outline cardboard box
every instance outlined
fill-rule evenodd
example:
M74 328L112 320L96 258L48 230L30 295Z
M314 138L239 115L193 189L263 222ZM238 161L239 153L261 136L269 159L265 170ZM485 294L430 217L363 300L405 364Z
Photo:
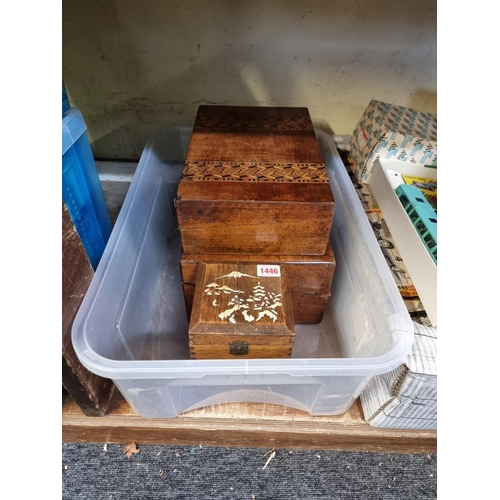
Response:
M360 398L365 418L373 427L411 429L420 429L433 430L437 429L437 329L414 322L414 343L408 358L403 364L391 372L373 377L362 392Z
M377 159L392 159L415 164L437 167L437 116L429 113L420 112L412 109L375 100L372 100L363 114L353 133L350 145L350 154L353 161L356 178L362 182L367 182L371 176Z

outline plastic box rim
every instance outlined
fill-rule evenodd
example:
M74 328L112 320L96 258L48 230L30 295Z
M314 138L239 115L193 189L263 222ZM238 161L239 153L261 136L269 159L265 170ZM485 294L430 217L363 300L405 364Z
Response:
M64 155L85 132L87 128L81 112L76 108L70 108L67 112L66 116L62 119L62 155Z

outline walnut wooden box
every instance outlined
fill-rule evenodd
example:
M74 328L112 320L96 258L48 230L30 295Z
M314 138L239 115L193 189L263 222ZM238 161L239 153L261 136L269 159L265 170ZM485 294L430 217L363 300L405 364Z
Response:
M178 189L176 204L183 251L187 253L220 254L325 255L334 212L335 203L322 157L307 108L248 107L228 106L199 106Z
M295 334L290 298L286 284L285 270L279 269L280 276L259 276L259 272L255 263L205 263L201 262L198 266L197 280L189 329L189 345L192 359L278 358L290 358Z
M188 315L191 314L199 262L213 263L218 262L246 262L258 264L276 264L282 266L286 272L287 284L291 299L294 324L313 324L318 323L322 320L327 301L330 295L330 290L335 268L335 258L330 244L328 243L327 250L323 256L262 256L253 254L239 255L222 254L218 255L204 254L181 254L180 264L182 281Z

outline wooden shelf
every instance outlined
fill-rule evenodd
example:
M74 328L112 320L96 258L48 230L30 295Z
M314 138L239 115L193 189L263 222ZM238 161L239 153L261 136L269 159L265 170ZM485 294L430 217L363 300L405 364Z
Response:
M62 407L62 432L63 442L109 443L127 443L133 441L139 444L220 446L229 447L291 448L400 453L427 453L432 454L437 452L437 432L375 428L364 421L359 400L343 415L313 417L304 412L287 407L258 403L236 403L216 405L184 413L173 419L146 419L135 413L121 397L117 397L109 413L101 417L86 417L70 396L64 396Z

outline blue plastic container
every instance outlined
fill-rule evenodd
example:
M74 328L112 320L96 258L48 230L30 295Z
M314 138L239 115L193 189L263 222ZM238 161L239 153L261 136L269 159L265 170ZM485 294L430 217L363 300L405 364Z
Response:
M64 84L64 82L62 82L62 118L64 118L67 114L70 109L70 105L69 101Z
M86 125L80 111L71 107L62 121L62 183L63 199L91 263L94 269L96 269L111 233L112 227L93 155L86 131Z

